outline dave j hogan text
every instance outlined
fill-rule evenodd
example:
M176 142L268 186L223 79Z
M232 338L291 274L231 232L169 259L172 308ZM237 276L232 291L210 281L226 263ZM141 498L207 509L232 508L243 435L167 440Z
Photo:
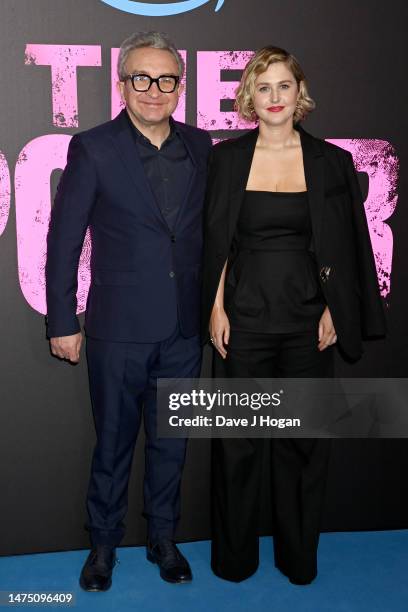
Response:
M248 427L274 427L279 429L288 428L301 427L301 420L298 418L275 418L268 415L262 415L254 414L251 419L238 417L236 418L231 418L220 415L213 417L199 415L192 418L180 417L176 415L169 416L169 423L171 427L187 427L200 428L223 427L235 428Z

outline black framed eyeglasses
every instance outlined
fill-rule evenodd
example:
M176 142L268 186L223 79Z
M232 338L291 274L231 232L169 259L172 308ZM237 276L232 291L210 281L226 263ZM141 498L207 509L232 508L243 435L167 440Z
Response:
M156 78L153 78L148 75L140 73L141 74L132 74L124 77L123 81L130 80L135 91L140 92L147 92L151 87L155 82L159 90L163 93L173 93L178 85L180 78L179 76L171 75L162 75Z

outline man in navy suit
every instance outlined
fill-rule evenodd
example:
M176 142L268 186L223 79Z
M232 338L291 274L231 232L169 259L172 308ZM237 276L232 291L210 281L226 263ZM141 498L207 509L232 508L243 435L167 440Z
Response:
M85 318L86 348L92 404L97 435L87 501L92 549L81 572L80 583L85 590L100 591L110 588L116 547L124 536L123 520L127 510L127 491L134 447L140 425L142 408L146 435L144 493L144 514L148 522L147 558L159 565L162 578L171 582L189 582L192 578L190 566L173 541L180 508L180 484L185 457L186 439L158 439L156 433L156 378L199 376L201 356L199 330L200 275L202 249L201 217L205 186L207 158L212 143L207 132L173 121L172 116L182 90L183 60L174 45L162 34L151 32L133 34L121 46L118 62L119 89L126 106L116 119L74 136L69 147L67 164L59 185L51 217L46 270L47 290L47 331L54 356L74 362L79 360L82 337L76 313L77 269L86 228L90 227L92 241L91 282Z

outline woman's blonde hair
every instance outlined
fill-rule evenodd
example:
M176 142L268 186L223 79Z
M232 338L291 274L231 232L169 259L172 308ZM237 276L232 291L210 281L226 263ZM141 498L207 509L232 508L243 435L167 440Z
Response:
M271 64L279 62L284 62L293 75L299 88L299 96L294 115L294 123L301 121L315 108L315 103L309 95L306 84L305 75L299 63L295 57L283 49L272 46L267 46L257 51L245 67L240 84L236 91L235 110L245 119L252 121L256 119L256 115L253 104L253 96L255 89L255 81L258 76L266 71Z

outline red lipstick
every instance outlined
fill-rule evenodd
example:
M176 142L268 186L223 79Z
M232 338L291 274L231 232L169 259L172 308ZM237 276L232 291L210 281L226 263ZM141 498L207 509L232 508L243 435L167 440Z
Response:
M279 112L283 110L284 108L284 106L272 106L267 109L270 112Z

